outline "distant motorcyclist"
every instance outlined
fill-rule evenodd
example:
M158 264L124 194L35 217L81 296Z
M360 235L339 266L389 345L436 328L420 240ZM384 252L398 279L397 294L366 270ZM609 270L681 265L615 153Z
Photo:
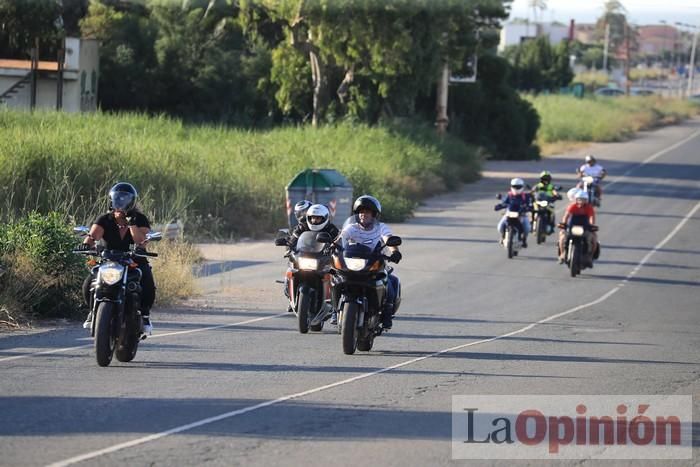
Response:
M566 228L575 217L583 218L585 226L595 226L596 215L594 207L588 201L588 193L583 190L580 190L574 195L575 201L569 205L566 209L560 225L561 229L559 236L559 263L565 263L566 245L567 234ZM594 254L598 244L596 233L587 228L584 235L587 243L587 255L583 260L587 267L591 267Z
M546 196L555 200L563 199L552 183L552 177L550 171L545 170L540 173L539 182L535 185L531 191L534 199L536 199L539 193L544 193ZM549 223L548 227L549 233L553 233L555 224L555 219L554 210L550 209ZM532 221L534 222L534 210ZM537 208L536 204L534 208Z
M506 208L510 211L521 213L520 220L523 228L523 232L521 232L523 248L527 248L527 236L530 231L530 221L528 213L532 212L532 197L529 193L525 192L525 182L520 178L513 178L510 184L510 190L504 199L493 208L497 211ZM503 216L499 222L497 228L500 234L501 244L504 240L507 217Z
M591 153L585 157L585 163L578 168L577 171L578 177L581 178L588 176L592 177L599 182L605 178L607 174L607 172L605 168L597 162L596 158ZM594 192L596 197L599 201L602 200L602 191L600 183L594 183ZM577 185L578 188L583 188L583 182L579 182Z
M354 218L344 226L339 236L345 244L352 243L364 244L373 249L380 242L385 242L394 234L385 223L378 221L381 214L381 204L375 197L364 195L357 198L353 205ZM399 279L393 273L388 275L388 280L385 305L382 311L382 328L391 330L394 316L397 293L400 287ZM399 264L403 256L397 247L387 247L391 252L389 261ZM332 303L337 304L335 296Z
M96 218L83 244L93 248L97 241L103 240L107 250L129 251L131 245L142 246L146 240L146 236L150 231L150 223L146 216L136 208L136 203L138 194L133 185L126 182L118 182L108 192L110 212ZM153 329L150 317L150 311L155 299L155 285L151 268L146 258L135 259L142 274L140 284L142 289L140 309L143 321L144 334L151 335ZM94 277L90 273L83 284L83 293L88 307L90 302L90 288ZM92 311L82 326L89 329L91 325Z

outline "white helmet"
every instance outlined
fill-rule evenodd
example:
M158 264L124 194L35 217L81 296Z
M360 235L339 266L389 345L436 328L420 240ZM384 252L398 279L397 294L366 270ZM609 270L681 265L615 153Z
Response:
M520 194L523 192L525 183L523 179L519 178L513 178L510 183L512 192L516 194Z
M585 156L585 163L590 164L595 164L596 162L596 158L591 154Z
M579 189L575 194L575 200L582 199L587 203L589 200L588 194L585 190Z
M330 215L329 210L323 205L319 204L315 204L310 207L306 214L308 228L312 231L320 231L329 223L329 219Z

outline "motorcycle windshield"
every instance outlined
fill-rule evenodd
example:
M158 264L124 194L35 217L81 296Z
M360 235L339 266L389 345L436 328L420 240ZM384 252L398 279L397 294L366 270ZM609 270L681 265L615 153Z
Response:
M324 244L317 242L316 239L317 232L307 231L302 233L297 242L297 251L301 253L319 253L324 249Z
M538 201L549 201L550 197L546 192L538 192L536 199Z
M373 249L366 245L357 243L348 243L344 241L343 244L343 253L345 257L354 258L370 259L373 254Z

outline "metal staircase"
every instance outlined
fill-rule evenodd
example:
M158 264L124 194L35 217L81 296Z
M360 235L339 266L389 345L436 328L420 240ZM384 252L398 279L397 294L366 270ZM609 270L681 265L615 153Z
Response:
M8 89L0 95L0 104L4 104L7 100L16 96L26 85L30 84L32 72L30 71Z

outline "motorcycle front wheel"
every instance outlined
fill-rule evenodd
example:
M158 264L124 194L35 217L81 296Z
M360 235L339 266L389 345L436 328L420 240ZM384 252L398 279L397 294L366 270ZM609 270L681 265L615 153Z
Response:
M115 350L116 338L113 333L113 329L112 323L114 311L114 304L109 302L103 302L99 304L96 315L95 336L94 344L96 359L99 366L104 367L108 366L111 362Z
M357 338L357 318L359 309L359 305L357 303L349 302L344 304L341 323L342 327L341 329L342 347L344 354L351 355L354 353L357 348L358 339Z

